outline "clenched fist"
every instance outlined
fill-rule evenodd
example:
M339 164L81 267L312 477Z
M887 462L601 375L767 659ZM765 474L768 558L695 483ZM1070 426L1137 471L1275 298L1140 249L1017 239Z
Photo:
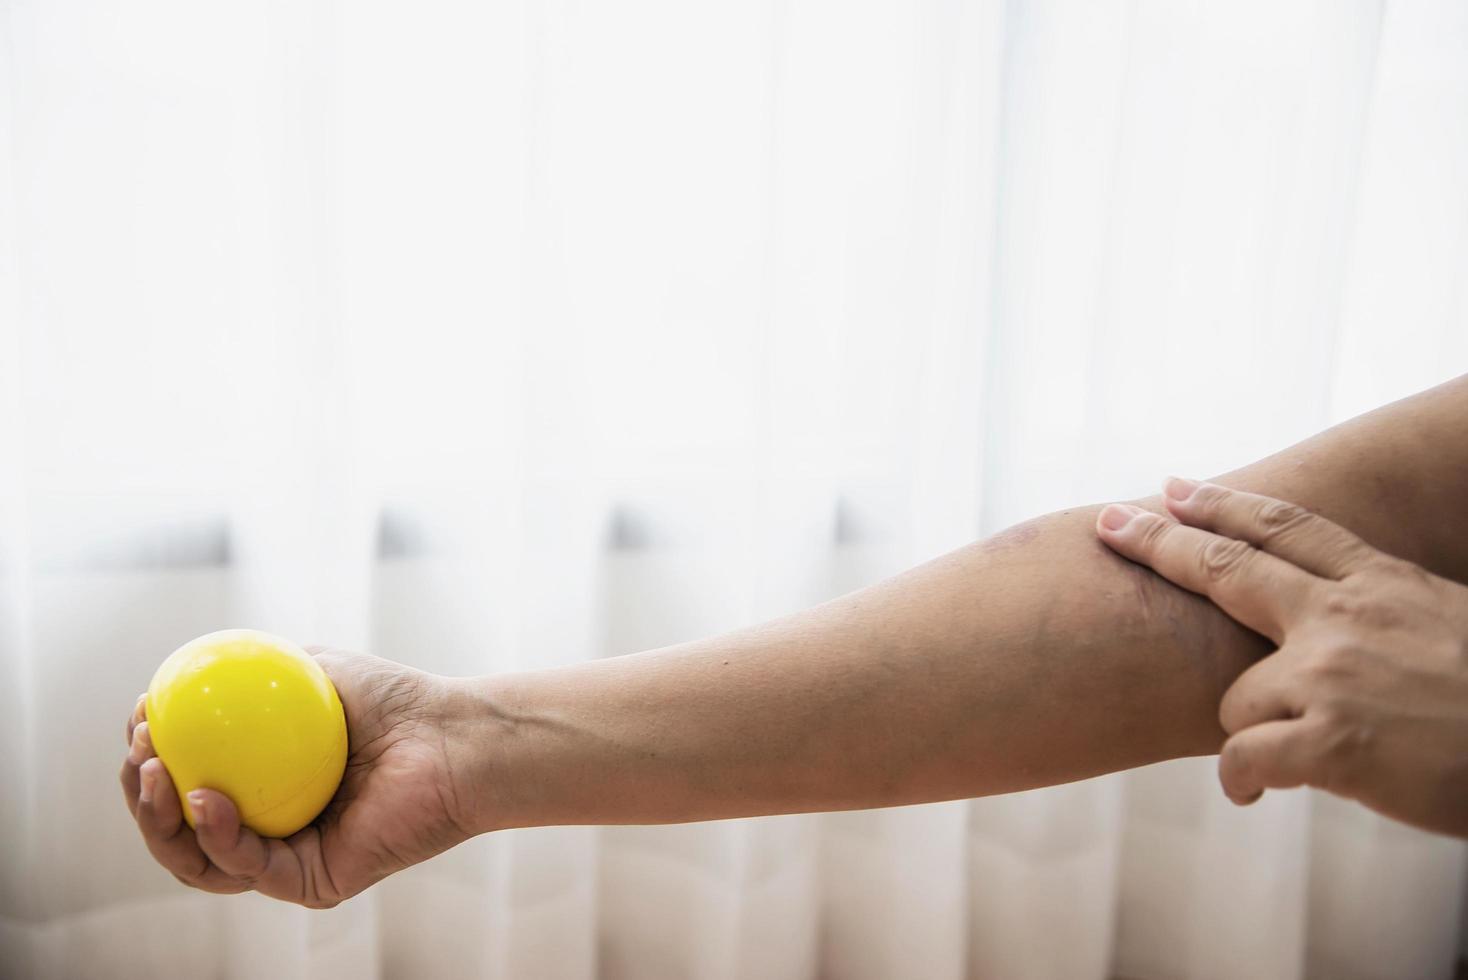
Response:
M465 774L469 750L460 745L450 712L464 700L451 680L375 657L334 650L312 651L335 685L344 706L349 735L349 754L342 784L322 814L308 826L285 839L262 838L241 824L233 801L212 789L197 789L181 800L163 763L153 751L142 696L127 723L129 750L120 774L125 800L153 857L184 884L214 893L251 891L314 908L329 908L389 874L457 845L475 832ZM182 820L184 805L192 807L195 830Z

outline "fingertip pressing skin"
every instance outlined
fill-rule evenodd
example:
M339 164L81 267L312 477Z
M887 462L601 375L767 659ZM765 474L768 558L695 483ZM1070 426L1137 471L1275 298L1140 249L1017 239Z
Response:
M1309 587L1308 576L1290 564L1247 543L1168 516L1158 515L1130 505L1112 504L1099 515L1097 530L1104 543L1123 557L1147 567L1179 587L1207 597L1239 623L1279 644L1290 619L1290 611L1299 605Z
M1128 504L1109 504L1099 512L1097 520L1097 528L1105 537L1126 527L1134 517L1146 513L1142 509Z
M1117 510L1098 523L1098 532L1115 550L1181 586L1206 596L1239 622L1269 637L1279 647L1236 678L1219 703L1218 718L1229 735L1220 753L1218 775L1226 796L1239 805L1255 802L1265 791L1310 786L1362 803L1386 815L1430 830L1468 837L1468 801L1460 789L1468 686L1463 623L1468 622L1468 588L1374 547L1350 529L1292 502L1214 484L1169 480L1164 503L1178 523L1142 522Z
M1169 476L1164 480L1163 489L1163 502L1170 508L1175 505L1179 505L1191 498L1196 491L1202 484L1195 480L1174 476Z
M1367 563L1377 552L1355 533L1295 503L1214 484L1171 477L1165 482L1164 503L1169 513L1183 523L1244 541L1313 575L1329 579L1340 579Z

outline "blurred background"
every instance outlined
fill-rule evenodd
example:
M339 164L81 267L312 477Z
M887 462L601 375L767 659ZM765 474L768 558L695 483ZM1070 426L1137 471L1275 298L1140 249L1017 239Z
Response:
M1150 493L1168 472L1207 476L1250 461L1353 415L1468 370L1468 7L1459 0L1233 2L982 0L504 2L0 0L0 908L0 973L7 977L994 978L1391 978L1452 976L1463 926L1464 847L1302 790L1236 811L1216 788L1213 760L1188 760L1045 791L934 806L675 826L522 830L480 838L326 913L187 891L149 860L117 790L124 718L161 658L197 633L246 625L455 673L505 671L626 653L750 623L842 593L1022 519L1064 506Z

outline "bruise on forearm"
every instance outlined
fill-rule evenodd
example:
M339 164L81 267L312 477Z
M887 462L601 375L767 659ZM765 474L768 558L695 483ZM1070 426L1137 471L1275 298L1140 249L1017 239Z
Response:
M1095 535L1094 522L1100 508L1086 506L1036 520L1024 559L998 548L1013 588L1031 589L1027 597L1016 596L1016 615L1032 615L1033 630L1019 637L1021 654L1048 688L1039 701L1047 710L1049 723L1042 731L1019 727L1039 748L1032 772L1038 786L1183 756L1216 753L1224 736L1216 712L1224 691L1243 670L1272 649L1270 642L1236 623L1205 598L1187 592L1107 549ZM1159 512L1161 503L1152 497L1135 504Z
M1047 687L1042 693L1015 682L1011 692L1020 700L1034 698L1045 724L1013 716L1011 747L1028 765L996 782L1027 773L1026 784L1040 785L1175 757L1216 753L1224 736L1216 715L1221 696L1244 669L1274 648L1269 641L1235 622L1208 600L1174 586L1150 570L1111 553L1094 534L1097 506L1046 515L973 545L975 585L1000 577L1014 594L1008 612L1031 628L1011 633L1010 640ZM1374 546L1459 581L1468 580L1468 510L1459 503L1468 493L1468 376L1349 421L1248 466L1216 478L1216 482L1298 503L1355 531ZM989 658L980 618L970 623L977 654ZM1152 496L1131 503L1162 514L1160 499Z
M967 565L963 576L947 576L948 585L969 594L971 613L957 629L969 638L971 658L994 670L990 684L975 679L971 709L1002 720L997 726L977 722L965 749L983 770L981 792L995 792L1044 785L1175 757L1216 753L1224 736L1216 716L1221 696L1245 668L1274 649L1268 640L1241 626L1208 601L1109 551L1094 534L1097 507L1084 507L1028 521L949 556ZM1338 426L1215 481L1298 503L1350 528L1378 548L1460 581L1468 577L1468 511L1458 503L1468 491L1468 378L1461 378ZM1131 502L1161 514L1160 499L1153 497ZM939 573L929 583L942 589L945 576Z
M1036 634L1030 653L1038 660L1055 660L1058 674L1068 680L1072 698L1082 702L1089 690L1097 710L1082 713L1079 740L1095 739L1093 754L1077 753L1083 768L1107 771L1183 756L1216 753L1224 737L1216 712L1223 694L1244 669L1273 649L1271 642L1235 622L1207 599L1177 587L1150 570L1114 554L1095 536L1094 523L1100 507L1086 507L1056 515L1051 521L1054 547L1075 553L1069 584L1092 600L1050 594L1047 602L1059 608L1045 619L1055 625ZM1066 646L1078 637L1081 656L1091 655L1096 672L1088 678ZM1163 509L1156 497L1133 502L1157 513Z
M828 758L863 757L882 784L867 790L889 803L988 795L1060 783L1171 758L1216 752L1223 738L1216 711L1224 690L1248 665L1271 648L1266 640L1239 626L1209 603L1108 551L1094 535L1095 506L1056 513L1022 524L834 603L808 627L828 638L837 630L849 638L837 645L880 668L857 671L837 702L873 721L839 731ZM872 737L888 718L897 726ZM1157 509L1156 499L1139 503Z

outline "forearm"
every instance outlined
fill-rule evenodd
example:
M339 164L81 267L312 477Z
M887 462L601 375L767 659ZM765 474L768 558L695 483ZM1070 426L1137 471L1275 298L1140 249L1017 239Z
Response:
M1057 783L1168 758L1216 752L1223 735L1216 716L1222 693L1242 670L1270 647L1207 603L1114 556L1094 538L1094 507L1040 518L867 589L790 617L733 634L636 655L466 683L467 737L477 745L472 786L479 829L540 824L673 822L773 813L868 807L977 796ZM1231 485L1294 500L1353 528L1383 549L1461 577L1465 556L1422 532L1431 497L1421 471L1420 429L1450 424L1464 406L1461 386L1426 404L1401 403L1219 479Z
M483 693L481 745L494 745L497 767L475 795L490 803L490 822L505 825L576 823L650 823L892 805L991 794L1062 781L1216 747L1214 711L1223 684L1260 651L1250 635L1228 623L1198 616L1194 599L1105 554L1092 533L1093 508L1039 519L1010 534L954 553L884 583L787 618L731 634L641 654L474 682Z

